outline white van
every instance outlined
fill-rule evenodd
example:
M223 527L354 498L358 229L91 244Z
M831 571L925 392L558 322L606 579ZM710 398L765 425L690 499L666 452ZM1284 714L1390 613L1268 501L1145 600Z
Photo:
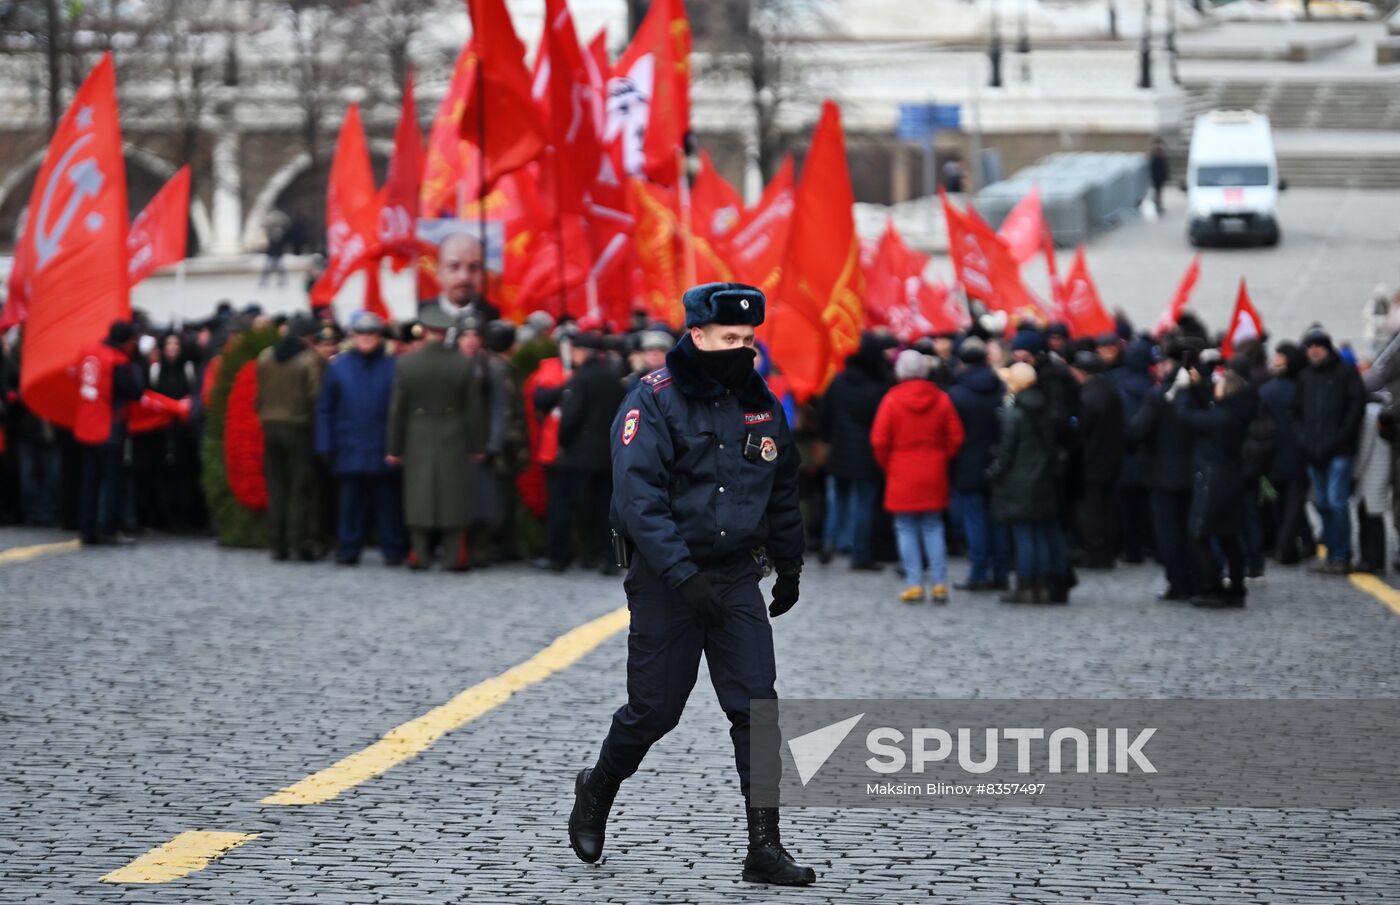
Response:
M1197 117L1189 151L1186 186L1188 201L1188 238L1193 246L1212 240L1256 241L1271 246L1280 242L1281 231L1276 212L1278 192L1287 186L1278 178L1278 167L1268 116L1251 111L1215 110Z

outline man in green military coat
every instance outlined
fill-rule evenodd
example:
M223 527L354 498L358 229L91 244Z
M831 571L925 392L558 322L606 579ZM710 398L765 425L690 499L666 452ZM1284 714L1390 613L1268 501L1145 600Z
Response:
M472 462L484 456L485 430L484 394L469 360L444 342L453 321L444 311L431 307L422 311L423 346L399 359L389 413L386 459L392 464L402 464L405 520L410 536L414 568L427 569L431 563L435 536L441 534L446 568L465 568L464 532L471 519L471 502L474 491Z

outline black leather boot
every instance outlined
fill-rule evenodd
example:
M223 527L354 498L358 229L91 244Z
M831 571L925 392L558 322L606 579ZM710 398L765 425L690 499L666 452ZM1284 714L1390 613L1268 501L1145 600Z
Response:
M1034 595L1035 581L1017 576L1014 590L999 597L1001 603L1031 603L1038 602Z
M808 885L815 882L816 874L812 868L798 865L780 843L778 813L778 808L747 808L749 846L748 853L743 865L742 878L746 882L782 885Z
M576 855L584 862L591 863L598 861L602 854L608 815L621 782L597 767L583 769L577 774L575 784L575 802L569 820L569 834L570 844Z

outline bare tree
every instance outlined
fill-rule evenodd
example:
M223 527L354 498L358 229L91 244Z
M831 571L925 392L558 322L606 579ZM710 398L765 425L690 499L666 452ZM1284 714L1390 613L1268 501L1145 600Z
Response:
M358 37L364 24L364 0L280 0L274 4L286 27L291 53L291 80L300 114L302 139L314 169L318 169L325 155L322 128L328 114L337 113L338 100L345 88L364 85L366 48Z
M6 77L13 78L21 74L35 90L33 94L37 107L38 89L41 82L45 101L44 105L50 132L55 129L63 111L63 74L67 32L64 7L60 0L0 0L0 51L4 56Z
M785 110L796 104L818 101L811 67L804 61L801 46L811 34L830 27L826 0L730 0L713 8L714 14L704 18L698 15L695 20L696 51L710 49L696 68L697 79L725 81L742 80L748 83L757 141L758 163L765 182L772 178L790 142L780 123Z
M363 12L367 37L373 53L382 57L396 89L395 106L402 103L404 91L412 65L414 44L419 40L430 17L443 11L443 4L437 0L369 0ZM372 92L370 100L386 100L377 92Z

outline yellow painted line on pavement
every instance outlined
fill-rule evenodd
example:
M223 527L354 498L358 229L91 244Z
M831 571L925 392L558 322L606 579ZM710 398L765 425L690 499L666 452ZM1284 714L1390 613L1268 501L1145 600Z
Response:
M0 565L26 562L47 555L80 550L80 542L76 539L66 541L41 544L0 550Z
M626 606L615 610L566 632L526 661L463 691L447 702L414 719L389 730L379 741L300 781L262 799L260 803L270 805L302 805L322 803L422 752L444 735L478 718L504 703L513 694L531 686L570 666L630 624Z
M100 878L104 883L142 884L167 882L200 870L235 847L256 838L259 834L206 831L184 831L164 844L142 855L123 867L113 871Z
M1400 591L1388 584L1379 577L1373 574L1359 573L1352 573L1349 578L1352 585L1376 598L1400 616Z

